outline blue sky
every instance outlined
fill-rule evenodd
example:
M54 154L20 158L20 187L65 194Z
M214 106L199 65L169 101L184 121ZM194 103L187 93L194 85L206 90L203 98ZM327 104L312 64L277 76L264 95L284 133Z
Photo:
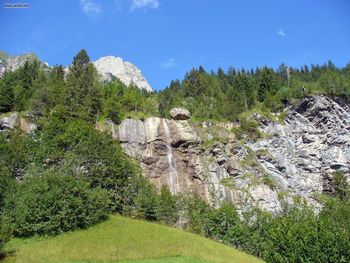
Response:
M326 62L329 58L338 66L345 66L350 60L350 0L293 0L288 1L276 0L162 0L35 0L0 0L0 49L10 54L19 54L27 52L34 52L43 60L52 65L59 64L68 65L76 53L82 48L86 49L92 60L108 55L119 56L137 65L155 90L162 89L173 79L182 79L186 71L201 64L208 70L220 67L226 70L229 66L248 68L265 65L276 68L282 62L292 66ZM20 2L30 3L30 9L6 9L2 7L3 3L17 3Z

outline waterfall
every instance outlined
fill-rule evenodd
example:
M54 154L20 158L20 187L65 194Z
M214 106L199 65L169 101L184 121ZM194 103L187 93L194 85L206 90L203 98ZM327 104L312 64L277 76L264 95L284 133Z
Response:
M173 158L173 153L171 145L171 139L170 132L169 128L165 119L163 119L163 124L165 135L167 151L167 158L169 170L169 174L168 178L169 182L169 186L171 193L176 194L178 194L180 190L178 175L176 167L176 163L174 157Z

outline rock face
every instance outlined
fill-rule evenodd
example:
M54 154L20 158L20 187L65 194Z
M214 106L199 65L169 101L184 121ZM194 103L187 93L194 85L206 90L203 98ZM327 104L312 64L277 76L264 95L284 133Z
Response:
M172 120L162 119L153 117L142 121L129 119L122 122L119 128L119 139L124 150L128 154L140 160L144 175L160 189L162 185L168 185L172 193L177 193L192 189L197 189L202 195L206 194L201 189L202 182L200 182L201 178L195 177L195 165L196 153L192 151L200 141L196 133L186 120L177 122Z
M133 64L129 62L124 61L119 57L110 56L106 56L99 59L94 62L93 63L97 70L101 75L104 81L110 81L114 78L117 78L127 86L134 85L140 89L143 89L147 91L152 91L151 87L147 81L141 73L141 71Z
M24 118L19 116L17 112L12 113L1 116L0 117L0 132L8 130L19 128L25 132L30 133L37 129L37 125L33 123L28 122L28 120Z
M339 170L343 171L350 178L350 102L323 96L316 96L305 99L300 103L286 109L285 124L270 120L257 114L251 116L261 123L259 129L263 135L261 140L253 141L248 138L238 141L231 131L235 124L229 123L191 123L186 120L171 120L156 118L149 118L144 121L127 119L123 121L119 127L118 136L122 146L127 154L138 159L141 165L144 176L154 183L159 190L162 185L167 185L173 194L181 192L196 191L206 200L217 206L224 200L234 203L240 211L252 206L256 206L274 213L280 211L283 202L292 204L296 197L300 197L305 200L316 209L320 208L316 194L333 191L330 184L333 172Z
M183 108L173 108L172 110L171 108L170 114L171 118L175 120L185 120L189 119L191 115L190 113L187 109Z
M311 203L317 193L332 191L329 185L333 172L339 170L343 171L346 175L350 175L350 111L349 102L344 101L323 96L317 96L308 98L299 104L289 109L285 121L285 125L281 125L273 122L268 122L260 127L262 131L270 136L266 139L248 144L253 151L263 151L269 154L258 158L263 170L273 176L278 183L279 188L284 189L290 189L296 193L306 197Z

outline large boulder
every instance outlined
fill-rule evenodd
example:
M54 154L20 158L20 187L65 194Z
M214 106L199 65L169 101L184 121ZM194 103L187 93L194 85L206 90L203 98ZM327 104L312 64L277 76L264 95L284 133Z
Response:
M12 129L17 128L20 124L20 122L18 114L16 112L14 113L10 113L12 114L2 117L1 116L0 123L0 130Z
M3 131L10 130L18 128L27 133L31 133L37 129L37 125L34 123L29 122L26 118L22 117L21 118L17 112L12 112L14 113L8 113L2 116L0 116L0 131Z
M187 109L183 108L173 108L172 110L171 108L170 114L171 118L175 120L185 120L189 119L191 115L190 113Z

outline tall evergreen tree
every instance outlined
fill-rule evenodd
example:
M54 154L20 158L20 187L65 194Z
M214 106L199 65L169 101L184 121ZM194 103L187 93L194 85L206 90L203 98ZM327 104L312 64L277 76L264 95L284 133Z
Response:
M67 78L68 86L66 94L66 106L71 113L73 117L82 117L90 122L94 122L97 116L101 109L101 104L99 90L98 74L94 66L90 63L90 59L85 50L81 50L74 58L70 71Z
M261 71L259 73L259 78L258 97L259 101L264 101L267 97L275 94L277 89L275 79L274 72L271 68L263 67Z
M6 112L11 111L14 105L14 93L12 85L10 84L10 80L8 76L6 74L4 78L0 80L0 112Z

